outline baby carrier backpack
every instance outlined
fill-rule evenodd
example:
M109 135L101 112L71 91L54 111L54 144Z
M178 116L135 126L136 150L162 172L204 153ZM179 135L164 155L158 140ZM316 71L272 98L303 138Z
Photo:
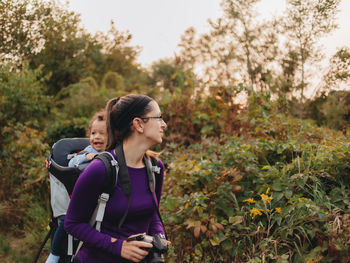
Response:
M50 176L50 201L52 214L50 223L49 225L50 229L39 249L33 262L36 263L45 244L50 237L52 238L58 226L58 217L66 214L68 206L74 187L76 181L83 170L87 167L88 163L84 163L76 167L68 167L69 160L76 154L84 154L83 149L89 145L89 139L85 138L65 138L56 142L52 147L50 154L46 159L45 164ZM123 223L127 215L130 203L131 185L126 164L122 145L117 145L116 150L117 161L109 152L103 152L94 158L103 161L106 171L106 180L97 205L89 223L100 232L101 224L103 219L105 207L110 195L114 192L115 185L119 177L123 193L128 197L128 207L118 225L120 228ZM71 236L66 234L66 242L62 242L62 255L60 255L60 263L72 262L75 255L83 244ZM155 191L160 172L160 168L157 161L153 158L149 159L145 157L143 158L146 167L150 191L153 193ZM161 217L158 208L154 202L160 221Z

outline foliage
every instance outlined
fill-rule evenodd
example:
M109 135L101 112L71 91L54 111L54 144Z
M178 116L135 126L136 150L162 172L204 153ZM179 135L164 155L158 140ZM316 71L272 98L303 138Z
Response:
M49 151L48 146L45 142L45 123L51 107L51 98L46 95L44 85L45 78L40 69L31 70L26 63L20 68L16 69L13 65L9 64L0 68L0 128L0 177L1 181L0 194L0 229L1 235L4 239L0 240L1 246L0 250L5 257L0 256L1 262L28 262L32 257L28 251L36 247L41 238L42 228L47 224L48 206L42 200L48 200L48 183L47 176L44 166L44 160ZM20 254L14 246L12 235L24 240L22 249L28 248Z
M24 0L18 1L9 0L0 2L2 6L0 9L4 17L0 25L3 30L1 35L2 45L1 55L5 60L10 60L17 59L20 66L24 61L28 61L33 69L43 65L42 69L45 75L51 74L51 78L45 80L48 87L48 93L53 94L57 92L63 87L78 81L80 77L87 73L86 67L82 67L90 58L91 49L98 49L97 44L84 30L79 24L80 20L78 15L69 11L62 5L58 2L51 1L31 0Z
M203 81L221 85L222 84L235 84L242 81L246 85L253 86L261 90L267 88L266 84L272 76L272 63L278 52L278 41L276 24L274 21L262 22L257 19L256 5L260 0L239 1L223 0L221 5L225 15L214 22L209 20L211 31L196 38L194 28L189 28L182 37L182 41L179 45L181 48L181 56L187 66L194 68L199 67Z
M324 76L325 82L326 87L324 88L331 89L338 88L341 84L346 83L349 81L350 77L350 51L348 47L343 47L339 49L338 49L336 53L334 54L330 60L329 69L326 75Z
M290 6L297 7L289 13L289 32L299 29L306 34L293 36L293 40L306 40L298 43L291 41L286 51L280 49L279 37L282 33L276 21L262 22L256 20L255 6L258 1L223 1L224 17L210 23L212 31L196 38L194 29L189 29L183 37L181 56L155 62L147 72L135 62L140 48L130 46L131 33L118 31L112 22L110 31L92 36L80 25L79 15L67 10L66 6L54 1L26 0L0 0L0 176L0 262L29 262L43 237L49 219L49 184L44 162L51 144L64 137L83 137L92 114L104 106L108 99L131 92L148 94L159 102L168 126L162 158L168 170L161 207L172 244L168 254L168 262L349 262L350 240L349 139L338 132L289 116L305 105L290 97L297 88L301 88L298 73L304 62L313 62L312 51L317 39L334 27L334 15L339 1L289 1ZM348 49L344 47L338 51L332 59L325 81L327 92L307 104L305 117L314 118L316 124L338 129L349 122L349 91L330 91L348 80ZM249 93L244 102L237 96Z
M20 64L32 54L35 54L40 51L41 45L43 44L39 36L41 32L40 27L45 24L46 14L49 10L46 10L46 7L44 3L36 0L32 1L25 0L17 1L8 0L0 2L0 13L1 11L0 20L0 58L5 61L9 60L13 63L14 62ZM29 3L32 3L33 8L29 8ZM39 30L32 30L32 28L39 28Z
M173 78L177 81L181 80L180 85L176 87L173 93L164 91L160 100L160 105L164 114L168 127L166 131L167 135L165 139L166 142L178 143L182 145L187 145L199 141L203 138L209 136L217 136L222 133L227 134L232 134L239 133L242 125L237 116L240 106L232 98L236 91L234 87L216 86L212 86L209 91L214 96L203 96L190 93L194 91L193 84L192 73L187 71L182 71L178 70L173 74Z
M318 125L324 125L337 130L341 130L349 126L350 120L350 95L349 91L343 90L333 90L328 93L326 97L325 92L312 100L309 100L306 106L310 118L314 119Z
M133 36L128 32L119 32L116 28L112 20L110 30L105 34L98 32L95 37L97 41L102 47L103 59L95 64L95 78L98 82L104 79L109 71L118 74L116 77L118 82L117 89L121 88L128 92L132 92L136 90L143 93L147 92L143 85L147 85L148 79L147 73L136 63L136 59L140 51L139 47L130 46L130 42Z
M2 135L4 136L7 147L3 149L1 156L1 160L0 164L2 177L2 185L0 195L0 201L3 201L13 208L1 210L5 213L9 213L8 216L2 216L0 220L5 220L9 225L16 224L16 218L23 221L21 210L27 201L22 197L29 193L33 194L33 197L39 198L47 195L46 186L47 188L46 172L44 168L44 163L45 157L48 153L48 145L43 142L45 134L37 130L21 124L17 124L14 126L10 126L2 128ZM0 227L6 226L5 222L1 222ZM20 205L16 205L17 202L24 202ZM8 223L6 220L10 220Z
M200 144L192 144L187 149L175 147L171 155L165 155L168 163L168 172L165 185L165 197L162 203L163 213L174 247L168 262L304 262L308 261L319 262L346 262L350 259L348 252L350 248L346 234L348 230L350 207L349 173L350 169L348 152L350 144L341 134L314 125L308 122L273 114L273 106L263 105L252 108L240 117L250 119L250 128L240 137L230 137L224 136L202 140ZM337 240L334 233L339 233L342 237Z
M210 32L197 36L194 28L190 28L183 34L180 45L180 56L184 63L185 67L197 72L200 79L203 83L233 85L241 84L251 87L256 91L270 91L270 93L279 97L284 97L291 105L291 109L298 111L298 117L304 118L305 114L303 104L305 100L304 90L312 85L308 81L315 72L312 68L322 59L322 51L317 42L324 36L332 32L337 27L336 18L340 0L305 1L293 0L287 2L287 8L281 17L275 17L268 21L260 19L257 9L260 0L239 1L225 0L221 3L223 16L214 21L209 20ZM329 70L325 82L338 77L337 83L332 82L332 88L340 82L345 81L349 70L347 66L347 50L344 46L334 57L330 62ZM324 86L329 84L321 82L320 86Z
M11 62L21 65L27 61L31 68L35 69L42 65L43 74L51 76L45 80L47 94L56 95L60 90L85 78L92 77L99 84L107 72L115 72L122 76L129 92L134 90L145 91L148 80L145 71L136 64L136 58L139 52L139 48L130 45L131 33L118 31L112 22L110 30L106 34L101 32L93 36L82 26L79 14L69 11L67 5L62 4L58 1L28 0L8 0L0 2L0 59L2 63Z
M0 120L0 126L3 127L15 122L23 123L32 122L32 119L40 119L47 113L49 105L50 98L44 95L44 87L43 83L45 79L42 74L40 68L36 70L30 70L26 64L18 70L12 68L8 65L0 68L0 109L1 113Z

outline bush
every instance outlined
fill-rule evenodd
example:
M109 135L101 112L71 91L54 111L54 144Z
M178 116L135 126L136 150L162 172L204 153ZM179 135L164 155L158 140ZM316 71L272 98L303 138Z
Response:
M186 149L174 146L175 151L164 156L168 167L162 204L164 218L174 249L169 252L168 262L349 262L350 243L347 234L349 224L350 202L349 176L350 172L350 142L340 134L323 128L318 128L311 122L299 120L273 113L275 104L264 107L255 107L255 114L251 109L239 116L249 127L243 137L225 136L204 139L191 145Z
M231 135L240 133L244 124L238 119L238 115L241 105L233 102L232 97L225 87L212 87L211 91L214 96L206 96L183 93L180 88L171 93L164 91L161 99L159 99L161 109L164 113L164 116L168 126L167 133L166 142L175 143L182 145L188 145L197 142L206 137L219 137L221 133Z

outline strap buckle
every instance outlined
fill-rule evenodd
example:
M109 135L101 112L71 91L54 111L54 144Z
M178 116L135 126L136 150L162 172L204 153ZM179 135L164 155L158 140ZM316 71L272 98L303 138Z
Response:
M152 172L158 173L159 175L160 171L160 167L158 166L152 166Z
M114 159L111 160L111 165L113 166L117 166L118 168L118 162Z
M100 200L103 202L107 202L109 199L109 194L105 193L102 193L100 196Z

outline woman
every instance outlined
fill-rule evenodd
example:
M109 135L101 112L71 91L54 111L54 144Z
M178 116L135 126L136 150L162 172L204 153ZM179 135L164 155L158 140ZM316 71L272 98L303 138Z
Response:
M75 186L65 220L65 230L77 238L83 241L84 245L77 255L78 262L84 263L111 262L140 262L148 255L148 249L152 248L152 244L141 241L126 242L127 238L144 233L149 235L164 234L164 230L154 204L154 197L148 188L147 173L143 158L149 148L162 142L166 125L162 118L160 108L154 100L147 96L130 94L123 97L110 100L106 105L107 121L107 150L115 156L115 149L118 144L122 143L126 163L132 187L129 209L127 197L123 194L119 179L114 191L107 204L100 233L88 224L96 205L97 200L101 192L106 175L103 163L99 160L94 160L84 171L80 176ZM162 186L164 169L162 162L158 159L161 177L157 186L155 194L159 204ZM117 227L127 208L128 214L122 225Z

